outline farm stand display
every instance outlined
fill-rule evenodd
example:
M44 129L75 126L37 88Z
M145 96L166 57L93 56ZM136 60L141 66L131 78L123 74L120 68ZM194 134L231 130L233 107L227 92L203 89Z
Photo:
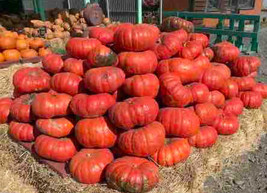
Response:
M184 26L172 32L160 32L157 27L146 24L120 24L113 29L114 37L112 42L103 46L103 37L89 38L72 38L67 44L67 51L70 58L64 60L59 55L51 54L44 57L43 66L39 68L23 68L17 71L14 76L14 84L16 95L10 99L4 98L0 104L2 111L1 117L3 121L10 119L10 131L11 137L30 149L34 148L34 154L65 176L68 170L62 171L64 167L69 167L70 175L80 183L93 184L106 180L108 187L127 192L141 192L148 191L154 188L160 180L158 166L168 166L170 171L174 168L177 163L190 159L191 151L198 151L193 148L208 148L216 144L219 135L231 135L237 132L240 127L238 116L247 110L242 108L259 109L266 95L267 86L261 83L257 84L251 74L256 72L260 64L256 57L249 60L242 59L237 48L230 43L224 42L216 45L208 51L215 55L209 58L205 56L204 50L208 49L207 38L204 34L187 33ZM167 41L159 46L157 41L160 37L178 39L173 47ZM16 112L16 106L25 106L27 113L20 117ZM249 77L242 73L247 71L248 66L253 66L248 73ZM47 127L42 126L41 122L47 122ZM87 167L86 171L81 171L82 166ZM23 134L20 128L27 128ZM35 141L30 144L24 141ZM42 73L45 79L39 77ZM25 71L32 73L19 73Z

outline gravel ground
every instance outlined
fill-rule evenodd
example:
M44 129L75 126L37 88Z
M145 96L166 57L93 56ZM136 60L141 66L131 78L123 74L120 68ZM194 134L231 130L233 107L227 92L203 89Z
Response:
M267 135L264 135L261 139L258 150L257 151L249 152L241 156L233 163L229 167L225 167L221 173L212 177L208 177L204 185L204 192L207 193L267 193ZM259 71L259 76L258 78L260 81L267 82L267 28L263 28L260 33L259 41L260 43L260 56L262 61L262 65ZM225 160L225 162L229 162L229 160Z

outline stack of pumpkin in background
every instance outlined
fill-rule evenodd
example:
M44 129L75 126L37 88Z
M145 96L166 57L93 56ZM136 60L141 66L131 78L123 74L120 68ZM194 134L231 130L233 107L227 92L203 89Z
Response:
M39 38L29 38L26 36L22 34L20 34L2 29L4 31L0 31L0 63L6 61L18 61L21 59L26 59L33 58L39 56L44 56L52 53L50 49L49 48L45 48L45 41Z
M15 89L13 98L4 98L0 100L1 123L6 122L11 117L9 133L12 138L18 141L33 142L36 153L43 158L59 162L69 162L69 169L71 176L81 183L92 184L100 182L105 179L109 187L128 192L144 192L153 188L159 182L159 171L157 165L170 166L187 159L190 154L192 147L201 148L211 147L216 142L218 135L227 135L234 134L239 128L238 115L242 114L243 108L260 108L263 98L267 98L267 85L256 82L254 78L261 61L257 57L247 56L240 56L239 49L227 41L217 44L212 48L208 47L209 39L204 34L192 33L192 24L183 20L179 20L179 25L164 27L168 33L159 31L157 27L146 24L123 24L110 28L93 28L90 32L92 38L73 38L69 40L66 47L69 57L64 62L59 55L51 54L45 56L42 62L42 68L30 67L20 69L14 74L13 81Z

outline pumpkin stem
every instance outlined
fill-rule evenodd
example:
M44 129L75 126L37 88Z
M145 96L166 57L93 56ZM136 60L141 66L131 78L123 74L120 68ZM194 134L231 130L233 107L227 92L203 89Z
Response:
M160 167L160 165L150 156L148 156L147 159L152 162L158 167Z

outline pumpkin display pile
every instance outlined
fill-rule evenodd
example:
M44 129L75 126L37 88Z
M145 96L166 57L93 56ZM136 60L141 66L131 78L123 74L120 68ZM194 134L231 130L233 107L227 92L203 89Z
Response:
M222 42L208 48L209 40L206 35L192 32L192 25L187 27L187 20L179 24L163 27L169 32L161 32L157 27L147 24L120 24L113 29L107 28L97 28L95 38L71 38L68 42L66 48L69 57L63 61L60 55L52 54L47 55L43 58L42 67L27 67L19 69L13 76L14 94L13 98L1 98L0 103L0 123L9 123L9 134L14 140L22 142L34 142L34 150L40 157L58 162L67 162L71 176L80 183L93 184L106 181L108 187L127 192L146 192L156 186L159 181L159 166L170 167L187 159L190 155L192 148L208 148L215 144L219 135L230 135L236 133L239 127L238 115L242 114L243 108L259 108L264 98L267 98L267 85L255 81L257 70L261 63L258 57L250 56L241 56L239 49L229 42Z
M53 52L50 49L45 47L45 43L43 39L39 38L29 38L26 36L22 34L18 34L17 32L8 31L4 29L3 28L0 32L0 63L6 61L18 61L21 59L26 59L33 58L39 56L44 56Z

